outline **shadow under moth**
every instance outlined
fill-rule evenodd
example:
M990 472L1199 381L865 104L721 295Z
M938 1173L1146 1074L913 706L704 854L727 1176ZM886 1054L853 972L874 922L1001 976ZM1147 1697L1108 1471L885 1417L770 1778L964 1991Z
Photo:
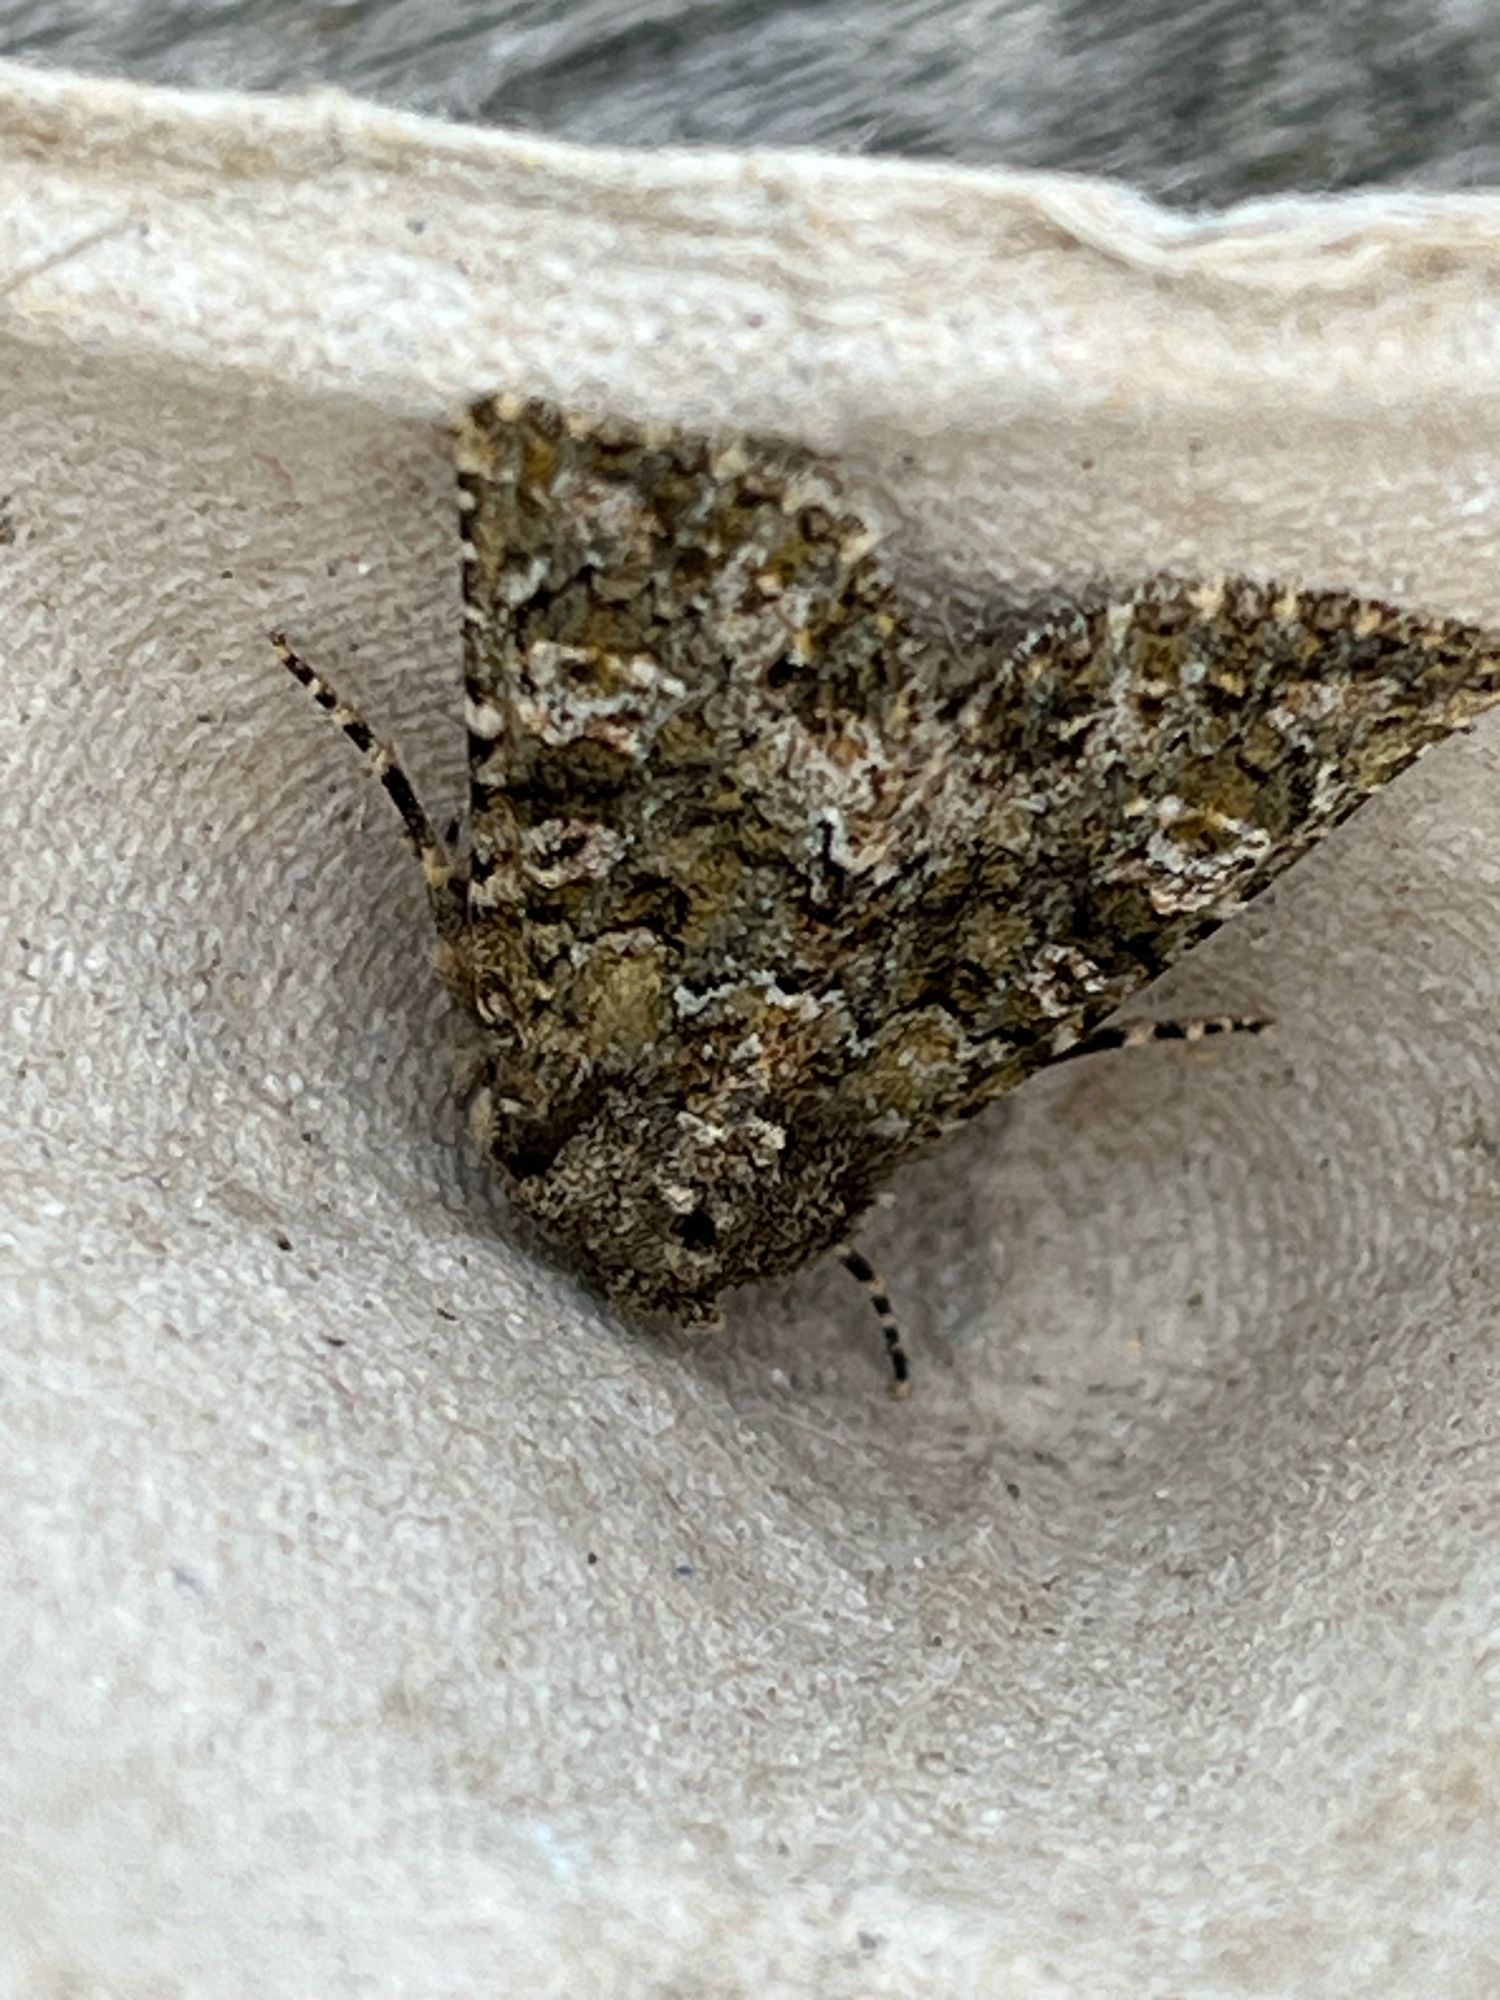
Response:
M458 433L469 791L462 823L440 838L393 753L278 636L283 662L345 730L394 801L426 873L442 977L479 1031L472 1129L516 1205L623 1311L706 1324L725 1288L791 1270L836 1247L874 1295L899 1389L908 1370L889 1300L848 1235L895 1166L1056 1058L1145 1039L1263 1025L1237 1019L1103 1028L1116 1009L1420 754L1500 698L1500 637L1336 592L1254 581L1154 579L1097 607L1051 615L1019 641L958 647L908 599L826 465L792 444L591 419L504 395L473 407Z

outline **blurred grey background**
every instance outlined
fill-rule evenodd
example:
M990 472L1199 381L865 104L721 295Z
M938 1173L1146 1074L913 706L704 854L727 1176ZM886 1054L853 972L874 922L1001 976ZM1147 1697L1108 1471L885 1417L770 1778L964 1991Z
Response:
M203 0L0 0L0 54L172 83L274 89L331 83L406 108L599 142L789 144L1111 174L1180 206L1213 205L1251 194L1384 183L1443 189L1494 182L1500 174L1500 0L964 0Z

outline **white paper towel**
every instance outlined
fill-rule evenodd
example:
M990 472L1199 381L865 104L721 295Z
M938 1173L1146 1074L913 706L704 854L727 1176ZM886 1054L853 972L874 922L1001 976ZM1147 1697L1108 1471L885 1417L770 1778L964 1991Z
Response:
M862 1299L835 1268L735 1297L724 1334L697 1342L635 1334L520 1239L461 1139L420 885L385 804L267 651L277 624L392 732L435 800L458 799L458 571L444 412L501 385L631 414L778 429L834 454L917 582L1019 596L1157 568L1277 571L1500 619L1500 200L1283 201L1191 223L1102 185L813 157L596 153L425 124L334 99L183 97L0 70L4 776L0 1518L0 1985L23 1995L1339 1995L1500 1990L1496 1300L1500 1297L1500 726L1439 750L1150 996L1159 1009L1268 1009L1274 1036L1104 1059L1045 1078L901 1178L866 1232L908 1319L920 1394L893 1406Z

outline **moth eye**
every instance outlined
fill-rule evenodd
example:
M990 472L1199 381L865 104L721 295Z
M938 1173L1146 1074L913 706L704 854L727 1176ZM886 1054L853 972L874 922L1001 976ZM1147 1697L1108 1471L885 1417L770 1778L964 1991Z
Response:
M766 685L773 689L778 689L788 684L796 678L801 670L800 663L789 657L784 656L769 667L765 676Z
M677 1236L686 1247L697 1250L706 1250L716 1246L718 1239L718 1230L712 1216L704 1209L699 1207L676 1219L672 1226Z

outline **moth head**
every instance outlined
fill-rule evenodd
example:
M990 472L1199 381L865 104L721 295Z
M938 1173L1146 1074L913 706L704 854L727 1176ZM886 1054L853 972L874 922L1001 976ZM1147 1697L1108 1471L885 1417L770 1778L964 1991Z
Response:
M718 1297L729 1287L797 1267L835 1242L849 1221L851 1204L841 1188L841 1177L772 1120L753 1110L710 1117L677 1104L644 1104L625 1088L604 1092L550 1157L509 1146L502 1125L489 1144L519 1206L610 1300L633 1317L664 1317L683 1325L702 1325L716 1318Z

